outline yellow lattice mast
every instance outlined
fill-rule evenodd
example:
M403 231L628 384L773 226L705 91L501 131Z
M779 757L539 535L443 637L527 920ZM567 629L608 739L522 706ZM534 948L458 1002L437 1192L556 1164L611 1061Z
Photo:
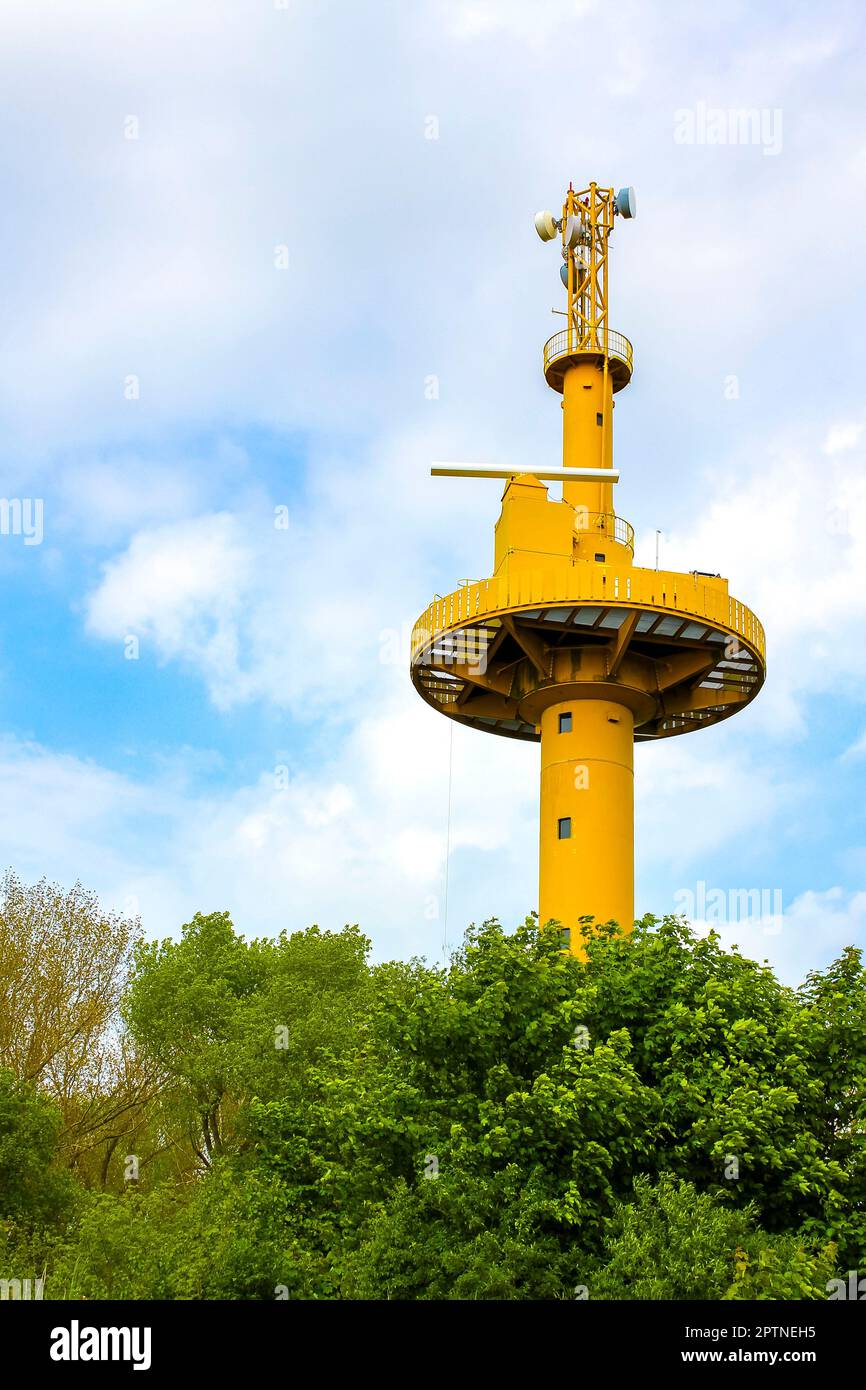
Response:
M561 239L563 261L561 276L567 292L566 329L552 338L545 351L545 374L550 385L563 393L563 467L586 467L590 462L609 471L613 468L613 394L629 383L632 367L631 346L622 334L610 331L608 316L609 240L616 216L634 217L635 205L633 189L623 189L618 194L593 184L578 193L570 186L558 221L547 211L536 215L536 229L543 240ZM598 533L616 542L613 502L613 474L602 479L563 484L563 497L577 511L579 528L586 532L579 554L588 559L595 553L594 538Z
M412 678L421 695L438 710L472 727L541 743L539 917L560 922L572 951L581 949L577 927L584 917L632 928L634 911L633 744L684 733L727 717L754 698L764 678L764 633L755 615L728 594L727 580L697 571L685 574L634 567L633 528L614 512L613 396L630 382L633 362L631 343L608 322L609 242L616 218L635 216L634 192L591 185L577 192L569 185L559 218L544 210L534 223L542 241L560 240L567 325L544 345L543 366L547 383L563 397L563 454L561 466L543 468L437 466L434 475L500 477L506 481L495 531L493 575L433 601L416 625L412 645ZM562 481L562 500L549 499L545 481Z

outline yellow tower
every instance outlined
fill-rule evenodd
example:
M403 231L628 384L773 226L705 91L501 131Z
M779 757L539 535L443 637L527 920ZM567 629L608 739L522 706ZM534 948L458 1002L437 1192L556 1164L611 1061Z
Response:
M443 714L478 729L541 743L539 921L558 921L573 952L580 953L579 919L612 920L628 931L634 923L634 744L690 732L730 716L756 696L765 676L764 630L753 613L729 594L727 579L699 571L679 573L634 566L634 529L614 512L613 399L632 380L632 344L608 323L609 241L616 219L635 217L635 191L592 185L578 192L569 185L560 216L538 212L534 226L543 241L559 240L563 261L560 274L567 293L566 325L543 346L543 371L548 384L563 397L563 466L520 469L457 465L433 467L433 475L504 478L505 483L495 534L493 576L434 599L413 630L411 676L421 696ZM562 481L562 501L548 498L549 481Z

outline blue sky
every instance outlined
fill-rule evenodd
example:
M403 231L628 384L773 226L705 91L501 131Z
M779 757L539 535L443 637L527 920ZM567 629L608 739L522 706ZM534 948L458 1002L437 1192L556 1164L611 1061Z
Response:
M408 630L434 594L489 572L498 495L493 484L429 479L433 459L558 463L560 411L540 372L540 352L561 301L556 260L531 229L536 208L557 204L568 179L637 186L639 220L618 226L612 248L612 322L635 343L636 376L616 407L617 509L637 527L639 562L653 563L657 527L665 566L720 570L767 628L769 681L751 708L718 728L636 750L638 911L672 912L685 892L761 889L781 896L781 917L723 924L724 936L796 980L866 934L866 509L864 373L864 25L857 4L628 4L462 0L206 0L6 2L0 19L2 212L0 223L0 453L3 497L44 501L42 544L0 535L0 831L4 860L26 877L79 878L114 906L138 912L149 935L173 934L196 910L228 909L246 934L359 921L381 957L443 953L450 727L417 699L406 676ZM489 914L511 924L536 905L537 748L455 729L447 938ZM708 143L706 112L763 112L755 139Z

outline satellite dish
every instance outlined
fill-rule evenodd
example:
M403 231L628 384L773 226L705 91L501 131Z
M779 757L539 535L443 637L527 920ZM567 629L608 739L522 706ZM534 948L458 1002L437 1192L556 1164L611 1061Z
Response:
M552 213L548 210L541 210L535 214L534 222L535 228L539 237L544 241L549 241L553 239L557 232L557 225Z
M634 188L630 186L619 189L616 195L615 204L618 213L627 219L632 219L636 217L636 197Z
M578 291L586 277L586 268L581 264L575 261L575 287ZM568 290L568 267L567 262L560 267L560 276L563 284Z
M564 235L566 249L574 249L583 239L584 234L581 219L573 214L567 216Z

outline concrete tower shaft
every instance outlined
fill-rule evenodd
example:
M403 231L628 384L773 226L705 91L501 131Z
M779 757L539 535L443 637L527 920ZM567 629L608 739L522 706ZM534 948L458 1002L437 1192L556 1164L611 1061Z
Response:
M582 916L628 923L633 917L634 879L633 832L634 806L634 726L632 712L625 706L605 699L568 700L547 707L541 717L540 870L539 920L576 924Z
M571 365L563 375L563 467L593 467L613 471L613 441L612 420L607 429L603 428L604 421L612 417L612 382L593 361ZM605 513L613 510L613 482L587 482L563 483L563 498L578 512L583 511L588 514Z

